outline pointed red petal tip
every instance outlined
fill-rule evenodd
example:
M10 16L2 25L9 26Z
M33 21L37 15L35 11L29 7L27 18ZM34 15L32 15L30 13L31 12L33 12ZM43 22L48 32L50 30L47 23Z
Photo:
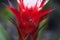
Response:
M47 15L55 9L49 9L41 12L43 13L39 15L41 16L39 17L45 17L43 16Z
M2 3L5 7L15 15L18 22L19 21L20 23L20 17L21 19L20 15L20 12L16 9L6 5L7 4Z
M53 11L55 10L53 9L49 9L41 12L43 13L41 14L40 15L40 19L41 17L40 22L46 18L47 18L47 15Z
M6 8L10 10L12 12L13 12L16 17L19 18L20 14L18 10L14 8L12 8L6 5Z

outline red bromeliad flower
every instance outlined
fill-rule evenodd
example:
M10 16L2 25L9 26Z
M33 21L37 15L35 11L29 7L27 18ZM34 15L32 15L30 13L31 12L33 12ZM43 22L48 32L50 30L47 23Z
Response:
M39 24L43 19L45 19L44 17L48 15L48 13L52 12L52 10L51 9L45 10L44 11L41 10L43 9L46 4L49 0L17 0L19 6L19 10L16 9L9 6L6 6L9 10L12 11L13 13L15 15L18 22L18 26L17 28L21 38L21 40L25 40L26 39L26 40L36 40L36 37L37 37L37 30L38 30L38 26L39 26ZM28 37L27 36L28 36ZM27 37L27 38L26 38Z

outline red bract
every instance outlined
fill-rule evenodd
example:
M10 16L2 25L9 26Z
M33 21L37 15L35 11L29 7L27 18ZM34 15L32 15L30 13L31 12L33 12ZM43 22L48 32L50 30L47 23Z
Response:
M24 5L24 0L17 0L19 6L19 10L16 9L8 6L6 6L9 10L13 12L14 16L15 15L18 22L18 27L17 28L19 32L21 39L22 40L26 39L27 40L36 40L37 33L36 32L38 29L39 23L44 19L46 19L44 17L48 15L48 13L52 12L52 10L50 9L42 11L42 10L46 4L49 0L40 0L40 5L38 5L38 0L37 0L35 5L30 7L29 8L27 3L27 5ZM26 36L27 38L27 39L25 38ZM31 36L29 36L29 35L30 35ZM28 37L27 37L27 36L28 36Z

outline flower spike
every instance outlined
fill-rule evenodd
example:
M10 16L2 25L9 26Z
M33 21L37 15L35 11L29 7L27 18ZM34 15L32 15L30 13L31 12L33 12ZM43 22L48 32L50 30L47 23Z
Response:
M27 40L29 39L29 36L31 36L31 40L36 40L36 39L38 32L36 32L38 29L39 28L39 23L41 23L41 21L48 17L47 16L51 12L53 11L53 9L44 10L44 11L41 10L44 8L44 6L46 5L49 0L32 0L32 1L30 1L28 0L31 3L30 6L32 6L29 8L29 5L26 0L17 0L18 6L19 6L19 10L16 9L9 6L7 6L5 5L7 9L14 13L13 14L15 15L18 23L18 27L17 29L19 33L19 36L21 37L21 40L25 40L26 38L27 37ZM27 3L25 6L24 1L25 1L25 3ZM36 3L34 4L34 3ZM35 5L33 6L33 5ZM32 2L33 1L33 2ZM32 5L33 4L33 5ZM35 35L35 36L34 36ZM28 36L28 37L27 36Z

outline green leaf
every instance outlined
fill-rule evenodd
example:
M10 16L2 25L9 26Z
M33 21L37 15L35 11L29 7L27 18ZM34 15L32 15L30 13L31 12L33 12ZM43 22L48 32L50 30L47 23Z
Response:
M2 26L0 23L0 40L10 40L10 39L6 31Z
M2 19L6 22L8 21L8 17L12 17L15 16L11 13L13 12L11 12L5 8L4 9L1 13L1 15L0 15Z
M40 28L42 29L39 31L38 35L37 40L42 40L42 36L44 32L46 29L46 25L45 24L47 23L47 19L44 19L40 24L39 28ZM44 25L44 26L43 27L43 25ZM41 27L42 27L43 28L41 28Z
M39 32L38 35L37 40L42 40L42 36L46 28L47 27L43 27Z

